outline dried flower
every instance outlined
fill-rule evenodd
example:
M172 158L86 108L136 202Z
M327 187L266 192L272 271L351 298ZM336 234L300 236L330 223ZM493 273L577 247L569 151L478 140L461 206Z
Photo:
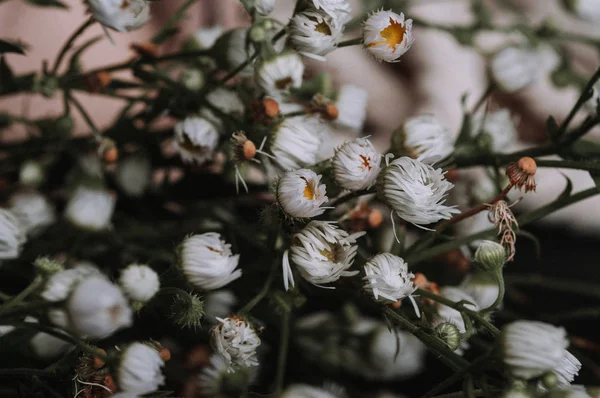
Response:
M491 208L488 214L488 220L493 223L498 230L498 236L500 236L500 243L505 247L508 252L507 262L513 261L516 252L515 248L516 236L515 229L518 229L518 223L508 204L504 201L501 200L493 205L487 205Z
M260 339L253 328L245 319L233 317L222 319L218 317L219 324L212 329L211 336L211 344L217 353L227 362L229 370L232 371L237 367L249 367L258 366L258 361L256 351L258 347L261 343Z
M381 10L371 15L364 23L364 45L371 55L380 60L388 62L399 62L401 56L408 51L414 42L414 38L412 32L412 19L405 20L403 12L399 15L391 11L385 11Z
M514 162L509 164L506 170L506 175L508 176L510 183L520 189L524 188L525 192L534 191L536 190L535 175L537 170L537 165L534 159L530 157L521 157L518 162Z
M278 181L276 187L276 195L277 201L284 213L291 217L298 218L309 218L317 216L323 213L326 209L321 206L329 200L326 194L326 188L324 184L320 184L321 176L308 169L299 169L301 170L292 171L285 173Z
M334 179L342 188L352 190L359 190L368 188L373 185L381 169L381 155L373 146L368 139L358 138L353 141L347 142L337 149L332 161Z
M316 118L301 116L286 118L276 127L271 140L270 150L274 157L276 162L285 170L293 170L316 163L319 150L321 148L323 141L321 130L323 128L320 122Z

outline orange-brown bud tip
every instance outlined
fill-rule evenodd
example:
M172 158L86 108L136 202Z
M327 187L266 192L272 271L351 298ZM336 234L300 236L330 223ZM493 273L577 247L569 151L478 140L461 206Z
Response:
M427 287L429 283L426 277L423 273L416 273L413 281L414 285L418 287L423 289Z
M370 213L368 217L368 223L371 228L376 228L380 226L383 221L383 217L381 211L377 209L373 209Z
M518 164L519 168L523 170L526 173L530 175L535 175L535 174L537 170L537 165L534 159L530 157L521 157L523 158L519 159Z
M339 111L337 107L333 104L327 104L325 108L325 113L328 119L329 118L331 120L335 120L337 119L339 115Z
M118 160L119 154L118 149L113 146L106 149L103 154L103 158L104 162L110 164L114 163Z
M269 98L265 98L264 100L263 98L262 104L264 109L265 115L271 118L273 118L280 114L279 113L280 111L278 102L273 99Z
M98 357L94 356L93 359L93 368L95 369L99 369L105 366L105 361L102 359ZM98 351L103 354L106 355L106 351L100 348L98 348Z
M457 169L450 169L446 172L445 176L447 180L451 182L455 182L459 180L459 173Z
M171 358L171 354L168 348L164 347L160 349L159 354L160 356L163 361L169 361Z
M391 306L393 309L397 309L401 307L402 303L401 301L399 301L392 303Z
M158 57L159 53L158 52L158 47L154 44L150 42L144 42L142 43L130 43L130 49L131 49L141 56L154 57L152 58Z
M242 147L242 151L244 159L247 160L253 159L256 155L257 149L255 145L251 140L248 140L243 143Z

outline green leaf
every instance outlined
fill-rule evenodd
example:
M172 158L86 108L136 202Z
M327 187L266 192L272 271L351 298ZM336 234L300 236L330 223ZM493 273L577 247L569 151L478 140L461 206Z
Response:
M25 0L25 2L30 4L31 5L35 6L48 7L52 7L64 9L68 9L69 8L67 5L60 1L56 0Z
M25 45L18 42L9 41L1 39L0 40L0 53L17 53L22 55L26 54L25 53L26 46Z
M559 127L559 126L556 120L553 116L549 116L547 120L546 121L546 131L548 136L552 142L554 142L558 139L560 134Z
M565 175L563 173L563 175L567 181L565 188L558 198L555 200L561 200L570 196L573 188L573 184L571 180Z

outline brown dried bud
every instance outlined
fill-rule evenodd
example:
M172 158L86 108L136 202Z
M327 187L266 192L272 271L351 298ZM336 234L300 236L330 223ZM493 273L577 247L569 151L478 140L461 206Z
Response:
M519 189L525 189L525 192L534 191L534 193L536 189L535 174L537 170L537 165L534 159L530 157L523 157L517 162L511 163L507 168L506 172L511 184L515 186Z
M105 387L109 389L113 393L117 391L117 387L113 377L111 375L107 375L104 379L103 384Z
M102 359L98 357L94 356L93 359L93 368L95 369L99 369L105 366L105 361ZM106 355L106 351L100 348L96 349L101 353L105 355Z
M262 105L264 110L264 114L269 117L273 118L279 115L280 110L279 108L279 104L274 99L268 98L266 98L262 100Z
M84 83L89 92L95 93L103 90L109 86L112 81L112 75L108 72L102 71L97 73L86 76Z
M169 361L171 358L171 354L169 349L165 347L163 347L159 350L159 354L162 360L165 361Z
M233 157L236 162L241 162L252 159L255 157L257 150L256 145L252 141L248 139L243 131L237 131L232 134L231 141L233 148Z
M118 160L119 156L119 152L113 140L106 138L104 138L100 144L98 148L98 153L100 157L101 157L105 164L114 164Z
M143 56L154 58L158 57L159 53L158 51L158 47L154 44L150 42L146 42L138 43L135 42L130 44L130 49L136 52L138 55Z
M325 108L325 114L329 120L335 120L337 119L339 115L339 111L337 107L333 104L327 104Z
M380 226L383 221L383 217L381 211L377 209L372 209L369 215L368 216L368 223L370 228L376 228Z

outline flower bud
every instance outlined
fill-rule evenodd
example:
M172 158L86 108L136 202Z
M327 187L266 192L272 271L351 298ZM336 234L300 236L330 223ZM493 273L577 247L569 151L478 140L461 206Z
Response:
M558 385L558 378L555 372L548 372L542 376L541 382L544 387L548 389L552 389Z
M478 267L486 271L491 272L501 270L507 259L505 247L495 242L486 240L481 243L475 254L475 261Z
M435 335L444 341L452 351L454 351L459 348L461 341L461 334L457 326L451 323L441 323L435 327L434 331Z
M36 187L42 184L45 178L44 170L41 164L36 161L31 160L24 163L21 167L19 173L19 180L20 184L27 186Z
M174 297L170 310L170 316L173 321L182 328L196 329L200 327L204 313L203 308L203 303L199 296L182 291Z
M201 70L197 69L190 68L182 71L179 77L180 82L189 90L194 91L199 91L203 87L205 83L205 79L204 75Z
M51 259L47 257L39 257L34 261L34 265L37 271L46 276L50 276L64 270L63 264L60 262Z

